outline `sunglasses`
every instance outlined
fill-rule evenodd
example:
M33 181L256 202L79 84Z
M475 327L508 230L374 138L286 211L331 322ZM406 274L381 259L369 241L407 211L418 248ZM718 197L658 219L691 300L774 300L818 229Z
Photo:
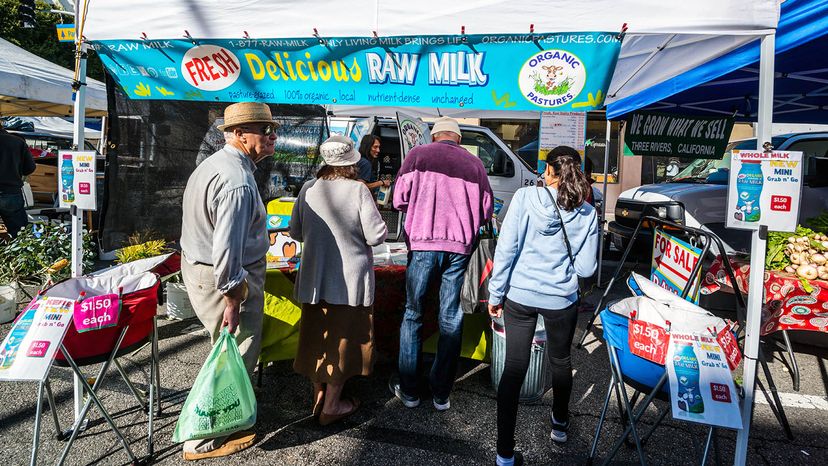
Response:
M261 127L260 127L258 131L249 131L250 127L240 127L247 132L251 132L260 134L265 136L269 136L274 133L275 130L274 125L268 124Z

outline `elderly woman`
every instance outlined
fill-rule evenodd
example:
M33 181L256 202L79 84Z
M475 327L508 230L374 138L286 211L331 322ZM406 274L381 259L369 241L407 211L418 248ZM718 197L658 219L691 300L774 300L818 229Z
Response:
M312 380L314 392L313 415L318 415L320 424L326 425L352 415L360 407L357 399L341 399L343 385L351 376L371 374L374 361L372 309L375 287L372 247L385 241L387 229L365 184L357 180L356 162L361 159L350 138L333 136L320 145L320 153L325 163L317 174L317 179L308 183L302 188L294 207L290 224L290 236L303 242L302 259L295 287L295 298L302 303L299 343L294 369Z

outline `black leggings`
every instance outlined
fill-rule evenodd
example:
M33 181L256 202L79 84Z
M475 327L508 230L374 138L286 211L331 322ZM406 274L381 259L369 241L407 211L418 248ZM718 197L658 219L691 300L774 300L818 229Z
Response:
M507 299L504 306L504 315L506 336L505 367L499 385L497 396L497 425L498 429L497 452L501 457L508 458L513 456L515 444L515 430L520 390L528 368L530 357L530 352L538 315L543 317L547 336L546 349L552 370L553 412L556 422L567 422L569 418L568 408L572 387L572 369L570 351L577 322L577 309L574 304L560 310L553 310L521 305Z

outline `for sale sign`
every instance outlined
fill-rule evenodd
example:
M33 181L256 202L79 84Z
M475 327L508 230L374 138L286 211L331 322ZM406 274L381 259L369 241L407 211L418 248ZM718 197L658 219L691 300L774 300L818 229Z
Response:
M663 288L677 295L681 294L690 279L693 269L700 259L701 250L656 228L655 232L651 270L651 280ZM700 267L693 281L694 285L686 299L697 305L699 299Z

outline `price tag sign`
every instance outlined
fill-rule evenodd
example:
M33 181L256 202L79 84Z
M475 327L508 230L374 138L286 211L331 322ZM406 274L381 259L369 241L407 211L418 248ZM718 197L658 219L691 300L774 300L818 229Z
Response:
M664 328L648 322L640 320L631 320L628 335L628 343L631 350L631 353L652 362L663 365L665 364L667 350L669 340L669 336Z
M90 297L75 303L73 319L76 329L79 333L87 332L115 326L118 322L120 305L118 294L108 294L106 295L96 296Z
M711 398L715 401L726 403L731 403L732 399L730 389L728 385L724 384L714 383L710 383Z
M728 365L731 371L734 371L738 366L742 358L741 353L734 336L729 325L728 325L718 333L716 338L726 357Z

